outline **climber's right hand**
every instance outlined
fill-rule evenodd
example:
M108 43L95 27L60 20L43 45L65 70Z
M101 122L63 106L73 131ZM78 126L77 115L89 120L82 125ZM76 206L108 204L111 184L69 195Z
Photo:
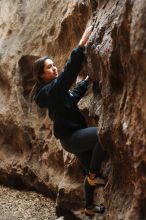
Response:
M92 81L90 77L89 76L88 74L84 80L88 82L89 83Z
M90 35L91 35L93 27L94 26L90 26L86 28L80 40L79 45L80 47L84 47L86 44L88 40Z

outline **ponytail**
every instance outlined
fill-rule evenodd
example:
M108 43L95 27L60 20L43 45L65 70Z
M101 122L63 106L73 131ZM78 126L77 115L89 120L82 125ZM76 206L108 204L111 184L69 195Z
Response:
M32 103L34 101L33 98L38 86L38 83L36 81L32 88L29 95L29 102Z
M35 81L35 83L32 88L29 95L29 102L31 103L34 101L33 97L34 99L34 95L37 90L38 86L42 84L43 84L43 79L42 77L44 69L44 63L47 58L48 60L48 56L43 56L45 57L42 57L38 59L34 62L33 69L33 77Z

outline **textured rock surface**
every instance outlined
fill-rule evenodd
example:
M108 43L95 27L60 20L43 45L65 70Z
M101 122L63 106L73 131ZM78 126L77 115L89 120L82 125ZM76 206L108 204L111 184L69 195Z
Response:
M51 122L46 116L46 110L40 110L33 103L32 107L29 102L29 92L33 84L32 73L32 63L38 57L48 54L53 58L61 69L73 47L76 46L85 27L88 22L93 22L94 27L87 50L88 54L87 63L85 70L89 73L94 82L93 88L94 96L90 94L79 104L87 116L89 107L89 111L93 118L89 122L97 125L101 143L107 151L111 160L112 170L109 177L109 182L103 192L98 190L96 200L105 203L108 209L104 219L111 220L133 220L146 220L146 192L145 187L146 179L145 175L146 163L146 97L145 84L146 80L145 73L145 40L146 5L145 1L95 0L85 1L87 0L73 1L53 0L7 1L1 0L0 11L0 181L5 184L20 187L32 188L55 198L57 194L58 215L62 215L65 209L77 209L82 203L81 171L77 167L75 158L65 153L52 135Z
M89 48L90 54L90 60L93 69L94 79L97 80L96 90L97 94L96 98L97 104L94 109L99 118L98 128L101 142L110 155L113 171L108 184L105 190L105 197L108 209L107 219L146 219L146 213L144 209L146 203L144 186L146 181L145 176L146 135L145 129L146 123L145 98L146 100L145 84L146 80L145 75L145 31L145 15L146 5L144 1L97 1L97 10L95 14L94 31L91 44Z

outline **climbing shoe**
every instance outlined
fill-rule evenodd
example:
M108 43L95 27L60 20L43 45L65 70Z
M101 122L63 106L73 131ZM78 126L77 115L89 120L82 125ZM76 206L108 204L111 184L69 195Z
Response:
M84 212L86 216L92 217L97 213L103 214L105 211L105 206L102 204L98 204L100 205L95 205L88 207L85 208Z
M106 178L101 176L98 176L94 178L92 178L89 176L88 175L87 180L89 184L89 185L94 186L99 186L97 185L104 186L105 186L107 182Z

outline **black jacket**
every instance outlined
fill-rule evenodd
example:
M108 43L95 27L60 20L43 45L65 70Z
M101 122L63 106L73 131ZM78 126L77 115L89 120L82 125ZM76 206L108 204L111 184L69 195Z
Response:
M85 55L84 54L84 48L78 47L73 50L70 57L67 62L65 66L63 71L61 72L57 78L46 84L39 85L33 98L38 106L42 108L47 107L48 109L49 117L53 120L54 124L54 134L56 138L61 138L70 136L73 132L79 129L87 127L85 120L83 116L78 109L77 102L82 98L85 93L87 89L87 81L83 80L71 91L69 90L71 86L75 80L80 71L81 70Z

